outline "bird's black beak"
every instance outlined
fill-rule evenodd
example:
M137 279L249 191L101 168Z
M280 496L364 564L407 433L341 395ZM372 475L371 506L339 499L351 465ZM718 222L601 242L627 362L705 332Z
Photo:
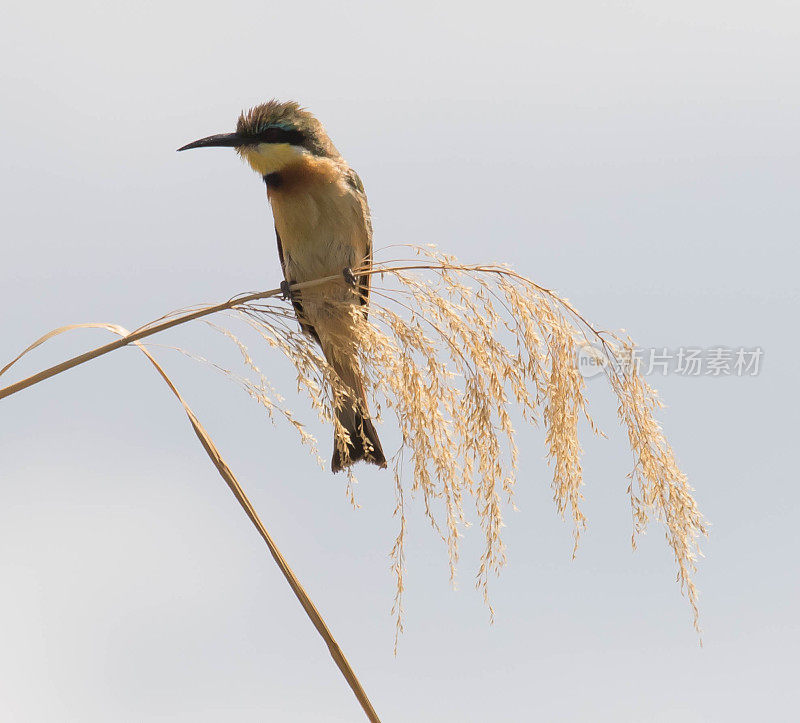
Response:
M236 147L246 145L246 140L241 136L235 133L221 134L214 135L197 140L182 147L176 150L181 151L197 148L208 147Z

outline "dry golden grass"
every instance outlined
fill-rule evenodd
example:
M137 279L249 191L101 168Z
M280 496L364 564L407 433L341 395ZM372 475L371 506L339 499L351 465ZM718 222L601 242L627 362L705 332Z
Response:
M400 432L401 447L390 460L395 491L398 533L390 554L397 585L393 610L398 636L402 629L407 498L420 497L425 515L446 544L453 581L459 556L459 540L468 521L467 504L472 505L485 541L476 577L488 605L488 579L505 564L505 547L501 536L503 504L512 504L517 475L518 453L511 412L517 406L524 421L543 426L547 455L553 470L552 490L558 513L573 520L575 547L586 522L580 506L583 481L578 427L582 417L594 431L577 362L577 350L593 343L604 361L603 371L618 401L618 415L627 432L634 460L628 488L634 523L632 543L652 519L662 523L676 562L681 589L688 599L698 631L698 599L693 580L700 537L707 531L687 481L653 414L661 403L633 364L624 363L634 349L630 339L595 329L567 300L503 265L464 265L432 248L413 248L417 258L377 261L372 268L353 271L373 275L368 322L355 304L345 304L351 323L338 342L341 353L358 359L373 418L391 417ZM284 354L295 367L298 391L304 392L321 420L335 428L339 452L347 454L347 433L336 420L335 409L353 400L317 347L299 331L293 311L276 290L235 297L223 303L174 312L130 333L108 324L79 325L57 329L38 340L0 371L1 376L22 356L55 335L79 326L103 326L122 338L0 389L0 399L91 359L189 321L225 311L257 332L261 343ZM278 551L226 464L166 374L143 348L185 408L202 445L264 539L371 720L375 713L340 650ZM249 372L242 374L214 365L241 385L272 416L279 413L298 431L301 441L319 458L314 438L254 362L245 344L229 328L213 325L235 343ZM330 277L292 287L301 298L304 289L339 278ZM352 468L347 476L347 491L354 505Z
M373 274L369 321L352 305L350 329L337 341L343 354L357 356L373 414L400 428L401 447L390 460L396 492L399 531L391 552L396 582L395 613L398 634L402 629L402 606L406 504L409 495L421 497L424 514L446 543L453 581L459 557L459 540L468 524L465 505L473 505L485 541L476 576L486 601L490 573L498 573L506 560L502 535L504 502L512 504L519 455L510 414L518 406L525 421L542 425L553 474L553 495L559 515L573 520L575 548L586 522L580 506L583 481L578 430L581 417L598 433L587 409L584 382L577 365L578 349L592 342L603 357L605 375L618 399L618 415L627 432L634 459L628 490L634 520L633 543L652 518L663 523L676 562L681 589L688 599L699 631L697 591L693 583L699 539L707 531L688 484L653 414L661 403L633 365L624 363L634 348L629 339L595 329L568 301L503 265L464 265L432 248L415 248L417 259L377 261L371 270L355 270ZM231 311L257 332L262 342L284 354L295 365L298 390L304 391L322 421L335 427L334 409L350 398L317 347L298 331L293 312L282 301L261 299L238 305ZM235 343L254 378L230 374L271 414L282 412L316 456L316 441L291 412L252 359L245 344L226 328L219 329ZM346 431L337 427L338 445L346 453ZM346 486L352 501L352 470Z

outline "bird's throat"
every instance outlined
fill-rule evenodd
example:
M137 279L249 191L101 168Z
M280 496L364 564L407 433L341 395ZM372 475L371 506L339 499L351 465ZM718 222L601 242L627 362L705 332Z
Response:
M283 170L288 166L295 164L311 154L305 148L287 143L260 143L252 146L244 146L239 149L240 155L246 160L253 170L263 177Z

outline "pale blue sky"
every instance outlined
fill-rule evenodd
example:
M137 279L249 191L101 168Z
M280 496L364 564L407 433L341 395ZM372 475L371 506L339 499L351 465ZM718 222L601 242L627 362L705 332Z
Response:
M668 405L661 420L713 529L698 576L706 646L700 650L661 530L655 525L632 554L625 476L632 462L603 381L589 382L593 409L609 440L585 438L587 533L573 562L569 529L554 512L541 432L524 428L516 512L507 512L508 567L493 585L494 627L472 585L481 543L473 530L464 540L458 592L448 587L445 549L411 505L405 633L393 658L389 551L396 530L391 479L377 471L361 469L357 512L346 502L344 479L319 470L284 426L271 427L255 405L223 378L166 350L160 356L231 464L339 641L385 721L680 721L791 720L797 709L798 586L797 381L798 165L800 12L794 2L402 3L118 3L76 1L5 6L0 34L0 183L2 362L52 326L81 321L108 321L134 327L171 309L278 284L279 270L263 184L228 151L175 154L174 148L204 135L233 129L239 110L272 97L297 99L316 113L366 185L374 215L375 245L434 242L467 261L503 260L565 295L602 327L627 329L642 346L762 346L764 365L758 378L662 378L655 381ZM0 403L0 718L4 721L359 721L357 703L247 520L205 457L179 408L136 352L124 350ZM17 373L29 372L108 338L86 330L38 352ZM230 353L205 327L178 330L162 340L211 355ZM261 355L297 412L311 419L283 364ZM380 434L389 448L399 441L386 423ZM327 455L329 431L313 423Z

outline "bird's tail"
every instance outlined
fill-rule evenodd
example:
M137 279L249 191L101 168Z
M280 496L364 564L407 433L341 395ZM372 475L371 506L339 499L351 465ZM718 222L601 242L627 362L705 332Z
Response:
M377 432L370 418L358 408L363 405L358 405L354 408L337 410L337 418L349 435L347 442L334 432L334 445L331 468L334 473L361 460L374 464L382 468L386 468L387 464Z
M335 413L338 421L350 437L346 440L334 430L334 446L331 466L333 473L362 460L386 469L387 462L376 430L369 416L364 388L354 359L350 354L332 353L323 343L323 348L329 361L350 392L341 399Z

